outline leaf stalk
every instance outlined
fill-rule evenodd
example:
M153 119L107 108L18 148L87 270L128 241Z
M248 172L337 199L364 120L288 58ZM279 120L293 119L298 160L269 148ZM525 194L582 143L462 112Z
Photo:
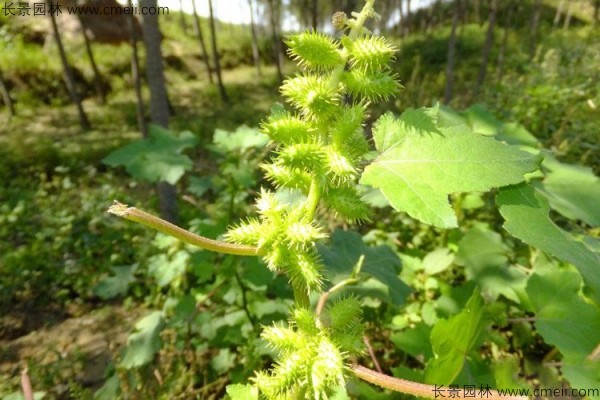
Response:
M255 247L228 243L207 238L196 234L181 228L160 218L134 207L130 207L117 201L107 210L110 213L131 221L136 222L178 239L184 242L206 250L227 254L249 256L257 256L263 253Z

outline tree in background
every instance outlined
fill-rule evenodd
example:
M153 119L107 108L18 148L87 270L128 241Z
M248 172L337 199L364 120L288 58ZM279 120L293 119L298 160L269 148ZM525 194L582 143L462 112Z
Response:
M2 73L0 70L0 98L1 96L3 102L6 107L7 108L9 117L11 117L15 115L14 105L13 104L8 91L7 87L4 82L3 75L2 77Z
M140 66L137 43L138 39L135 16L132 14L127 14L127 22L129 34L129 41L132 53L131 54L131 62L132 78L136 99L136 114L138 125L143 138L148 138L148 133L147 124L145 118L144 104L142 94L142 87L139 64ZM128 7L133 7L132 0L128 0Z
M482 59L474 91L474 95L477 95L480 91L485 79L487 72L487 68L489 61L490 52L494 42L494 32L496 20L497 8L497 0L489 0L489 10L488 25L485 42L482 54Z
M404 36L408 36L411 32L411 26L410 28L411 20L411 0L406 0L406 11L405 15L406 21L405 25Z
M532 18L530 40L530 45L529 52L530 60L534 58L537 46L537 42L538 28L540 16L541 0L534 0L533 8L532 13Z
M218 53L216 34L214 15L212 0L208 0L209 8L210 27L211 35L211 41L215 71L217 78L217 84L221 99L224 103L228 103L229 101L228 97L223 84L220 63L220 57Z
M268 0L269 16L271 27L271 31L273 42L273 51L274 63L276 67L279 82L283 81L283 49L280 31L281 28L280 23L281 16L280 9L280 0Z
M558 25L562 17L562 13L564 8L565 2L565 0L560 0L558 4L553 22L553 29L555 29Z
M458 20L461 12L461 7L460 0L455 0L453 8L451 33L448 44L446 72L446 82L444 98L444 103L449 103L452 97L454 78L454 67L456 47L456 29L458 24Z
M151 97L150 102L151 122L164 128L168 128L169 122L169 109L162 56L161 45L161 34L159 29L158 16L156 15L145 14L143 17L143 38L146 51L146 67L147 79ZM160 211L162 218L175 223L177 219L177 210L176 187L166 182L159 182L157 185ZM157 0L140 0L143 7L157 7Z
M179 0L179 7L181 11L179 14L180 16L180 24L183 31L186 36L188 33L188 28L187 24L183 10L183 0Z
M496 79L499 83L502 79L504 71L504 64L507 44L510 30L512 23L513 10L516 6L512 1L507 2L507 6L505 8L506 12L505 17L505 21L503 31L503 35L498 55L496 70L497 70L497 74Z
M204 62L209 81L211 84L214 83L209 58L204 39L202 31L199 17L197 11L195 0L191 0L192 4L193 16L194 29L197 36L200 44L201 54L201 58Z
M567 5L565 20L563 25L563 29L565 29L565 30L569 28L571 19L572 17L573 2L571 1L569 1Z
M253 59L257 73L258 77L262 76L260 61L260 56L258 38L256 27L254 19L254 9L252 0L248 0L248 3L250 11L250 23L252 42L252 49Z
M86 53L92 69L94 77L94 84L95 88L100 100L101 105L106 103L106 92L103 85L103 80L95 59L91 46L90 40L88 36L85 24L80 14L77 14L78 19L81 27Z
M72 102L76 106L81 128L88 131L91 127L89 120L82 105L81 97L77 91L74 78L73 73L69 64L59 32L55 15L58 11L57 5L51 2L48 5L48 13L50 17L53 33L58 49L63 71L64 80Z

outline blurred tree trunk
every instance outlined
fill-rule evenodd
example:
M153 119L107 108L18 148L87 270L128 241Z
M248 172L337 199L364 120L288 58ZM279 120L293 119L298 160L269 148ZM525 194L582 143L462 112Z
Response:
M162 56L161 45L161 35L158 22L158 15L143 14L143 36L146 52L146 66L147 80L150 90L150 111L152 123L167 128L169 124L169 109ZM158 182L157 187L159 201L160 213L162 218L170 222L175 223L177 219L177 198L176 187L166 182ZM157 7L157 0L141 0L140 2L143 7Z
M566 30L569 28L572 15L573 1L569 1L567 5L566 14L565 20L563 25L563 29Z
M434 15L435 15L435 11L438 5L439 0L436 0L434 3L430 4L428 9L427 12L427 17L423 20L422 27L422 31L426 34L428 33L433 23Z
M64 80L73 103L77 109L80 125L83 130L89 130L91 127L89 120L83 108L81 100L76 88L75 82L71 68L68 62L59 32L54 12L47 12L50 16L53 33L59 52L59 54L63 70Z
M483 23L483 22L481 18L481 7L480 0L473 0L474 13L474 17L475 23L479 25L480 27Z
M461 9L460 0L454 0L451 32L448 44L446 72L446 84L444 98L444 103L448 104L452 98L454 78L454 68L456 45L456 30Z
M94 84L97 93L100 99L101 104L106 104L106 95L102 81L102 77L96 63L89 38L87 34L86 28L82 18L80 14L77 14L82 31L82 35L84 39L84 42L87 55L94 74Z
M344 5L342 9L347 15L350 15L351 12L356 11L358 2L357 0L344 0Z
M555 29L558 25L562 16L562 12L564 8L564 6L565 0L560 0L558 4L553 22L553 29Z
M142 87L139 64L140 66L137 43L138 39L136 30L135 17L133 14L128 14L126 18L129 34L129 41L132 53L131 56L131 62L132 78L136 99L136 115L139 128L143 138L148 138L148 133L147 124L145 118L144 102L142 95ZM132 0L128 0L128 7L133 7Z
M211 42L216 75L217 79L217 84L221 98L224 103L228 103L229 101L228 97L223 84L220 63L220 57L218 53L216 34L214 15L212 0L208 0L209 7L209 11L211 38Z
M257 73L258 77L262 76L260 61L260 55L259 48L258 37L254 20L254 13L253 2L252 0L248 0L248 3L250 11L250 24L252 39L252 49L253 59Z
M214 82L211 69L208 52L207 51L203 35L200 23L200 20L197 11L195 1L197 0L191 0L192 4L194 29L199 41L201 50L201 58L203 59L208 77L210 83L213 84Z
M411 0L406 0L406 16L405 14L406 20L406 25L404 33L405 37L411 33L411 26L410 26L412 21L411 14Z
M180 16L180 24L184 34L187 35L188 33L188 28L187 23L185 18L185 14L183 10L183 0L179 0Z
M529 51L529 55L530 59L533 59L535 55L537 46L537 40L539 20L540 16L541 0L534 0L532 16L531 29L530 46Z
M403 6L403 2L402 0L398 0L399 19L398 28L398 32L397 30L398 35L403 37L404 35L405 23L406 23L404 13Z
M268 0L269 8L269 12L273 44L273 50L274 62L276 67L278 79L280 82L283 81L283 51L281 42L280 31L280 25L279 0Z
M505 22L500 50L499 51L497 63L497 82L501 82L503 77L504 69L504 64L507 44L508 42L509 32L512 25L512 21L513 11L515 6L512 2L508 2L506 9Z
M11 99L7 88L4 82L3 76L1 70L0 73L0 95L4 104L7 107L9 118L14 116L15 114L14 106Z
M486 39L483 51L481 63L475 88L474 93L475 95L479 93L484 82L486 77L489 60L490 53L494 42L494 32L496 20L497 8L497 0L489 0L489 8L488 27L486 35Z
M318 0L311 0L311 26L314 31L317 31L318 25Z

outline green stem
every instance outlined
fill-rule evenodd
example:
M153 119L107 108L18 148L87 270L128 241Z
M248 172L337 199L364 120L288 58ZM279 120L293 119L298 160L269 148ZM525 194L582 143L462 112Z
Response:
M349 40L355 40L361 32L368 17L372 15L373 11L373 7L375 0L367 0L365 5L356 19L354 24L348 36ZM306 205L306 216L310 219L312 219L320 200L321 188L317 178L313 175ZM344 48L341 53L342 57L342 61L332 72L330 79L330 87L336 90L346 65L348 57L348 53Z
M367 19L373 12L373 6L376 0L367 0L363 8L354 23L354 25L347 37L352 41L356 39L363 29L365 23ZM341 76L346 66L346 64L349 55L346 49L341 50L342 61L332 72L330 84L330 88L337 89Z
M116 215L131 221L137 222L149 227L157 230L162 233L172 236L182 241L204 249L221 253L227 254L251 256L261 255L260 250L255 247L232 244L203 237L183 229L162 219L138 209L115 201L113 205L108 210L108 212Z
M319 203L321 195L321 190L318 178L313 176L311 181L311 185L309 191L305 207L306 211L306 217L310 220L312 220L316 211L316 209Z
M308 309L310 306L310 302L305 285L301 285L294 283L292 283L293 292L295 305L300 308L304 308Z

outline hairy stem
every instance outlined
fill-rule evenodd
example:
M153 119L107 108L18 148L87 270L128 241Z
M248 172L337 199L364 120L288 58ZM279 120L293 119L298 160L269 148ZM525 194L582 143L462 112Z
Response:
M204 249L221 253L227 254L251 256L261 255L259 249L255 247L232 244L207 238L193 233L183 229L162 219L138 209L115 201L113 205L108 210L108 212L116 215L131 221L137 222L144 225L176 238L182 241Z
M295 305L300 308L310 308L310 300L307 293L306 286L302 284L298 284L292 283L292 287L293 291Z
M449 389L440 385L429 385L393 377L378 372L357 364L351 364L350 369L358 378L387 389L419 397L432 399L446 397L450 396ZM480 394L489 400L527 400L527 396L502 395L496 391L484 387ZM451 392L451 396L455 398L475 397L464 391L456 390Z
M366 21L373 13L373 7L375 0L367 0L359 15L357 16L355 21L348 36L350 40L355 40L362 31ZM312 219L320 200L321 192L321 188L317 178L313 175L306 205L306 216L310 219ZM346 49L341 50L342 61L332 72L329 84L332 89L337 90L342 74L344 71L348 58L348 53Z

